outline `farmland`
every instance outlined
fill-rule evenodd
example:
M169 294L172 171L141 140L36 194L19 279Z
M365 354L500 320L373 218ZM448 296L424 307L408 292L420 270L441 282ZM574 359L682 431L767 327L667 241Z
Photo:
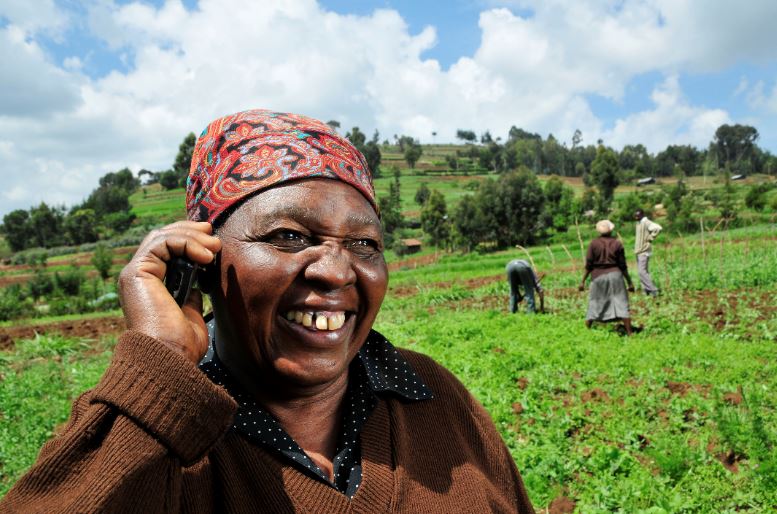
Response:
M375 326L395 344L426 353L453 371L490 412L522 473L534 504L558 512L736 512L765 512L777 508L777 258L777 226L762 217L737 228L711 223L701 233L662 233L650 266L663 294L655 300L636 294L632 296L633 319L644 330L632 337L623 337L615 326L601 325L587 331L582 322L587 294L576 291L582 272L581 247L595 235L589 221L536 247L481 254L458 254L428 249L418 256L400 257L390 254L390 289ZM0 354L0 493L4 493L33 461L41 444L58 431L66 420L73 397L96 383L109 361L116 332L121 329L116 311L90 317L94 331L79 332L81 317L46 319L58 328L45 336L38 320L31 330L19 321L0 330L16 330ZM529 258L545 276L548 314L507 314L508 287L503 273L506 262L514 258ZM402 176L403 208L409 216L414 214L412 195L422 180L441 190L451 203L468 191L467 184L483 176ZM182 192L147 191L132 198L139 219L149 221L181 218ZM627 249L633 244L633 223L616 227ZM129 255L125 249L116 249L115 268ZM23 274L23 269L7 268L5 278ZM378 192L388 188L388 177L377 182ZM712 187L713 183L699 180L693 187ZM90 260L86 253L74 259L85 264ZM421 163L431 170L435 156ZM64 264L53 258L48 266Z

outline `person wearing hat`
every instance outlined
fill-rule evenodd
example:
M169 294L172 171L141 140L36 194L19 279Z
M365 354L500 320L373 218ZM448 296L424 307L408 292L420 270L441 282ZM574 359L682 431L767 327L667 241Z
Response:
M128 330L120 337L110 365L98 385L76 400L69 423L43 448L36 463L0 503L2 512L534 512L514 461L486 411L451 373L421 353L396 348L372 327L388 286L382 232L370 171L357 148L320 121L294 114L252 109L212 121L196 142L186 191L188 219L149 233L119 277L120 296ZM203 268L198 279L211 298L213 318L205 322L200 291L194 289L180 308L162 282L174 257L184 257Z
M632 335L632 327L629 309L629 302L627 290L623 280L628 284L628 292L634 292L634 287L627 266L624 248L621 242L612 236L615 225L609 220L602 220L596 223L596 230L599 236L590 243L587 250L585 271L579 290L584 292L587 278L591 275L591 283L585 324L589 329L594 321L605 321L622 320L627 335Z

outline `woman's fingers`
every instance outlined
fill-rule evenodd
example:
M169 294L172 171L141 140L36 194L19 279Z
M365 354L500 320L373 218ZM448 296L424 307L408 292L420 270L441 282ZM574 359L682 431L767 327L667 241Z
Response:
M202 299L199 292L193 291L185 305L180 308L167 290L163 281L171 260L176 257L182 257L201 265L210 264L221 247L221 242L212 235L212 227L207 223L183 221L152 231L143 241L132 259L122 271L119 280L120 297L128 328L139 331L157 339L197 363L207 349L207 331L202 316Z

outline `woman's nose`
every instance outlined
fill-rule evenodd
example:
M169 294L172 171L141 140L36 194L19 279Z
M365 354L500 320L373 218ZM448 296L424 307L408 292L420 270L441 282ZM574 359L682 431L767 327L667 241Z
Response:
M330 244L326 243L315 247L316 254L311 262L307 265L304 275L307 280L319 283L323 287L327 289L339 289L354 284L356 280L356 274L353 268L349 252L345 250L338 244Z

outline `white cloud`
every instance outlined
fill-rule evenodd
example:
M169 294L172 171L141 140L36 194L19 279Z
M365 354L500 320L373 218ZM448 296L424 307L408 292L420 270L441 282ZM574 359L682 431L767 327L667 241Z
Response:
M31 1L9 0L0 0L0 18L4 18L12 25L28 33L45 31L51 36L58 38L62 36L62 30L69 24L69 16L56 6L54 0L39 0Z
M722 69L744 59L772 59L777 47L769 22L777 17L777 2L744 3L667 0L587 1L522 1L519 6L534 13L523 17L506 8L487 9L480 16L481 44L473 55L463 56L446 70L437 61L422 56L438 42L433 26L413 35L402 17L394 10L378 10L365 17L327 12L313 0L283 1L201 0L197 8L188 12L180 0L169 0L160 8L139 2L117 5L109 0L89 4L88 20L74 20L113 49L129 71L114 71L97 79L81 75L80 68L90 55L71 55L58 66L40 47L39 34L61 34L71 21L48 0L37 19L21 2L0 2L0 13L9 23L0 30L0 56L5 64L0 87L0 174L6 181L0 214L41 201L75 203L86 196L102 174L127 166L159 170L170 167L182 137L220 115L252 107L266 107L340 121L344 132L356 124L369 134L377 127L384 138L408 133L423 140L452 141L458 128L505 136L511 124L568 141L576 128L582 129L586 143L601 137L614 146L644 141L654 151L669 143L707 144L716 125L729 119L724 110L693 105L679 88L678 74ZM654 71L668 78L653 92L654 108L625 116L609 128L594 114L586 98L593 93L618 102L635 76Z
M655 105L654 109L635 113L617 121L613 129L605 133L604 138L607 143L619 147L629 143L640 142L653 152L659 151L671 144L688 144L703 148L712 140L715 130L721 125L730 121L727 113L719 109L708 109L689 105L680 88L677 76L670 76L652 92L651 98Z

